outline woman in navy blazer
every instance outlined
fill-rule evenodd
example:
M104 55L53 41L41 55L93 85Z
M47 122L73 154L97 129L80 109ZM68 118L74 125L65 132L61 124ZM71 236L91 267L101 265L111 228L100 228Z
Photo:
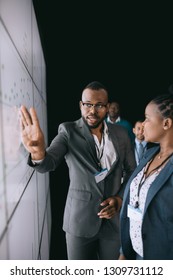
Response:
M121 252L119 260L128 259L161 260L173 260L173 94L163 94L150 101L145 110L145 121L143 122L144 130L145 140L151 142L157 142L161 145L149 149L145 154L144 157L131 176L126 186L124 194L123 203L120 216L121 234Z

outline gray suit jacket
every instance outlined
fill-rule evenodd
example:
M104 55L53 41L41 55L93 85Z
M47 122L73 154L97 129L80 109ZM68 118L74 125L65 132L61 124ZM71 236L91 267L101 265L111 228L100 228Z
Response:
M66 203L64 214L63 229L67 232L76 236L85 237L93 237L99 230L103 219L100 219L97 214L100 208L100 203L106 198L117 195L123 196L124 187L121 183L122 175L123 173L125 177L123 182L125 183L136 166L133 148L127 133L123 127L116 125L108 124L108 130L117 154L117 159L116 159L104 180L98 183L95 180L95 175L100 169L97 158L94 139L88 128L81 118L78 121L62 123L59 127L57 136L53 140L51 144L47 149L45 158L42 163L34 167L37 171L42 173L54 170L60 163L64 157L68 166L70 183ZM108 238L116 238L116 233L119 233L119 215L116 215L114 218L104 221L104 236ZM63 183L57 182L57 187L61 188ZM31 160L29 163L32 166Z
M143 247L144 253L144 259L149 260L156 260L154 259L163 260L173 260L173 155L169 161L161 171L151 185L147 194L146 203L144 211L143 223L142 228ZM127 216L127 206L129 202L129 190L131 182L136 175L140 171L159 149L157 146L149 149L145 154L143 159L134 171L132 175L127 184L124 194L124 198L120 216L121 230L122 250L124 254L127 259L135 259L136 255L132 247L129 232L129 219Z

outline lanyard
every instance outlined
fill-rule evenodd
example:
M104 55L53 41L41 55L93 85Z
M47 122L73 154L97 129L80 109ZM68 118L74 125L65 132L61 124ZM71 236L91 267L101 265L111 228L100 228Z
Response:
M152 158L150 162L149 162L147 167L142 176L138 186L137 197L137 199L135 203L135 208L138 208L139 206L139 199L140 191L142 186L146 180L151 174L152 173L160 168L173 154L172 152L166 159L161 162L161 164L160 164L156 167L153 169L147 174L147 172L152 162L153 162L154 158Z

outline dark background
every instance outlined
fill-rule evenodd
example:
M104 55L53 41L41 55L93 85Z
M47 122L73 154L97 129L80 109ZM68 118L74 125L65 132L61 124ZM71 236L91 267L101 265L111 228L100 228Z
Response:
M110 99L120 102L122 116L133 123L137 119L143 117L146 104L155 96L166 91L173 82L173 67L172 20L172 9L167 4L159 3L148 3L141 1L132 2L116 1L79 1L33 0L45 58L47 75L48 132L50 142L57 132L58 126L61 122L74 120L80 117L79 105L82 89L91 81L98 80L108 88ZM64 161L58 169L50 174L50 182L52 210L52 231L50 259L66 259L66 252L62 222L63 213L68 185L68 172Z

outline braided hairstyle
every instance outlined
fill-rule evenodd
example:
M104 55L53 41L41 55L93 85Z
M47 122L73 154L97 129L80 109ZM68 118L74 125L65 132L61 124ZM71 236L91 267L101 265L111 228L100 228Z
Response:
M160 95L151 100L151 103L153 103L157 105L158 106L158 110L159 110L163 118L171 118L173 121L173 94L171 93L166 94Z

